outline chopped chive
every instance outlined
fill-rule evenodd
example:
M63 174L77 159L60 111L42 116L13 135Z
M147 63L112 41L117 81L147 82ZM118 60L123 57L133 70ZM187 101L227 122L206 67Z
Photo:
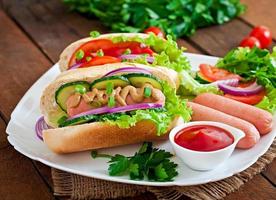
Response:
M85 58L88 63L92 58L93 57L88 56Z
M127 48L123 54L126 55L131 54L131 49Z
M77 51L75 55L77 60L81 60L84 56L84 51L81 49Z
M95 38L99 36L101 34L97 31L91 31L90 33L90 37Z
M101 49L99 50L98 50L96 54L98 54L96 55L100 57L104 56L104 53L102 49Z
M75 88L75 90L77 93L84 94L86 93L86 88L84 86L80 85L76 85Z
M114 86L112 82L108 82L106 86L106 89L107 95L111 95L113 91Z
M114 96L110 96L108 99L108 107L114 107L115 105L115 100Z
M144 90L144 97L148 98L149 97L151 96L151 92L152 94L151 88L147 87L145 87Z

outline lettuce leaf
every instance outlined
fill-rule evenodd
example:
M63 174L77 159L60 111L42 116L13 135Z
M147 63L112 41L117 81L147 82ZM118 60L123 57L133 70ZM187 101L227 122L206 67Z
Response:
M200 95L198 94L204 93L208 93L206 92L218 94L220 93L220 90L216 86L209 84L201 84L194 79L187 71L181 71L179 74L179 75L181 79L181 85L179 93L183 96Z
M268 88L267 89L267 95L263 98L261 102L260 102L256 105L255 106L262 109L266 110L273 114L276 112L276 89L272 87Z
M152 66L163 66L174 70L178 72L182 71L183 70L190 70L191 67L188 60L187 59L183 54L185 48L179 48L177 44L172 38L172 37L168 35L166 40L157 36L153 34L149 34L149 36L145 38L139 37L141 36L127 37L123 35L113 36L109 37L114 43L130 41L140 42L141 43L151 47L157 54L154 54L155 61L151 64L147 63L144 57L144 59L138 59L133 62L135 62Z

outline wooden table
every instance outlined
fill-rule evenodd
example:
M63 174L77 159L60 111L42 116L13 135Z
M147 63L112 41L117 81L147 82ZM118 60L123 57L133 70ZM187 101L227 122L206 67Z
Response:
M35 200L62 199L53 195L50 168L38 162L31 160L17 152L7 141L7 137L5 130L7 124L10 118L10 115L17 103L31 85L58 60L59 55L64 48L72 42L88 35L90 30L99 30L101 33L109 31L97 20L89 20L75 13L69 13L66 8L60 1L54 0L45 1L41 0L0 0L0 89L1 93L0 98L0 196L2 200L26 199ZM179 44L188 48L188 52L199 53L218 56L222 56L233 47L237 46L240 40L249 33L251 28L256 25L263 24L269 26L274 34L274 41L276 41L276 0L255 1L251 0L243 0L248 6L248 11L240 17L224 25L206 28L199 30L193 37L179 40ZM226 199L261 200L276 199L276 159L274 162L268 166L266 170L244 185L240 190L229 195ZM153 199L152 194L146 194L133 199Z

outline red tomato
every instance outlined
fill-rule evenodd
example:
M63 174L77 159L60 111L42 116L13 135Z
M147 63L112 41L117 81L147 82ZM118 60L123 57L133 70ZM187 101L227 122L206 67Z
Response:
M164 38L165 35L161 29L157 27L153 26L150 27L144 30L144 33L148 33L147 34L151 32L160 37Z
M95 57L93 58L88 62L81 64L80 68L84 68L87 67L100 65L112 63L117 63L122 61L118 58L110 56L103 56L101 57Z
M244 47L248 47L253 48L255 46L259 48L261 47L261 43L260 42L256 37L250 36L245 38L241 41L241 42L239 46Z
M256 38L260 41L261 47L262 48L267 48L272 42L272 34L271 32L267 27L263 26L258 26L256 27L251 31L250 36L252 36Z
M238 101L251 105L254 105L258 103L262 100L265 95L265 91L263 90L259 93L254 95L244 96L238 96L227 94L224 95L225 97Z
M200 71L203 75L205 77L209 80L214 81L220 80L231 79L237 78L237 79L241 80L241 77L239 75L235 74L232 73L224 69L217 68L207 64L201 64L200 67Z
M72 55L69 62L68 66L70 66L74 64L76 59L76 57L75 55L77 51L82 50L85 52L85 56L88 56L90 52L95 52L100 49L105 50L113 47L114 45L112 41L107 39L96 39L98 40L93 40L86 43L85 43L78 48Z

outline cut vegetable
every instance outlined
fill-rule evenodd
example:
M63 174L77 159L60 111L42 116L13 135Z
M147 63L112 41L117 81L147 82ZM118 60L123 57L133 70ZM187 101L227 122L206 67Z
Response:
M143 68L135 67L125 67L117 69L116 69L109 72L102 77L113 76L119 73L140 73L149 74L150 76L151 72L148 70Z
M196 79L199 83L203 84L206 84L211 82L213 81L207 78L206 78L200 71L196 73L196 74L195 81Z
M119 87L124 87L130 84L128 79L126 77L120 76L112 76L108 77L105 77L98 79L93 82L92 81L91 88L104 89L106 89L108 83L112 83L114 88L118 87L121 86Z
M127 77L131 84L132 85L136 87L142 87L147 83L151 84L153 87L158 89L162 90L162 86L159 80L155 77L151 75L145 74L139 73L141 74L133 73L132 74L128 74L124 76Z
M75 94L76 90L76 86L83 86L86 90L87 92L89 89L89 83L85 81L77 81L75 82L67 83L63 85L56 91L55 96L56 103L59 105L62 110L67 111L66 101L71 95Z
M92 122L96 120L97 118L97 116L93 115L85 115L83 116L82 116L70 119L63 122L59 124L59 127L63 127L76 125L83 124L88 122Z

